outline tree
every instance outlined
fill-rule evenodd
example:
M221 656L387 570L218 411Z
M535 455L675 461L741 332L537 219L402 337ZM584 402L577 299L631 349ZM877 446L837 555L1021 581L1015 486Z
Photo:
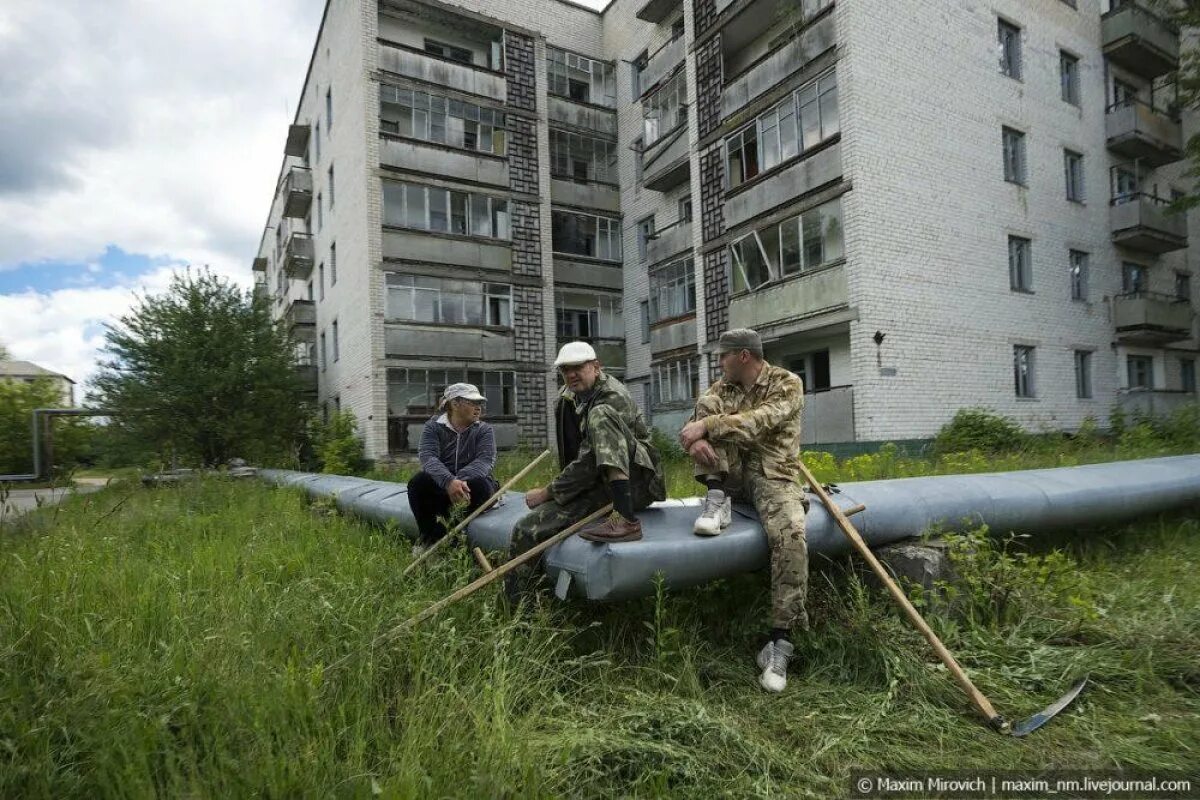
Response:
M11 357L9 352L3 342L0 342L0 361L9 360Z
M33 410L39 408L54 408L61 405L60 391L49 378L39 378L30 382L0 381L0 474L27 474L33 472L31 423ZM57 467L72 466L89 451L90 426L78 418L51 419L49 441L44 440L43 447L52 448L53 465Z
M295 345L286 332L272 321L266 299L243 291L205 269L195 273L190 270L174 277L166 294L140 298L132 311L106 330L105 360L93 382L97 406L113 410L114 433L148 444L165 461L174 456L187 463L216 466L235 456L262 463L283 458L302 435L307 415L294 365Z

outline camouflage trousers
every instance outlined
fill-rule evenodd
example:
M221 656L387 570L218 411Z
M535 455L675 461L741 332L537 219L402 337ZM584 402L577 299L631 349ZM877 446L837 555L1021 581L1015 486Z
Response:
M514 527L510 547L510 558L520 555L539 543L551 537L612 501L611 490L607 482L597 482L593 487L564 503L551 499L533 509L519 520ZM649 506L653 500L646 488L646 482L630 479L630 489L635 510L641 510Z
M732 447L711 443L720 461L716 468L696 466L695 472L697 479L703 482L706 475L725 474L726 493L736 502L753 503L768 539L771 562L772 627L808 630L809 620L806 608L808 577L808 562L805 529L807 500L801 487L795 480L770 478L763 473L761 462L756 454L743 452Z

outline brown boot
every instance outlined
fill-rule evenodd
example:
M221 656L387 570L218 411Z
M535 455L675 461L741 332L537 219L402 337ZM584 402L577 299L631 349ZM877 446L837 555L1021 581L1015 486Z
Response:
M642 527L639 519L628 521L618 513L612 513L606 520L594 522L582 530L578 535L585 540L601 543L626 542L642 540Z

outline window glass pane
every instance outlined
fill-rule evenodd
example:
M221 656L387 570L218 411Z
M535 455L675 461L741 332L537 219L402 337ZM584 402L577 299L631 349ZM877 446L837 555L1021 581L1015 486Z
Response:
M487 197L482 195L470 195L470 231L472 235L481 236L492 236L491 220Z
M430 188L428 192L429 198L429 229L433 231L449 231L448 205L448 193L446 189Z
M781 255L781 273L786 275L798 272L802 269L802 264L800 230L800 216L785 221L780 225Z
M468 225L468 217L469 195L462 192L450 192L451 217L450 222L450 232L458 234L467 234L469 230Z
M802 214L802 229L805 267L810 269L823 263L825 259L822 230L822 220L818 208Z
M840 199L821 206L818 210L821 216L825 262L832 261L842 258L844 253L843 244L842 209Z
M406 204L405 217L405 225L412 228L425 229L427 225L426 218L426 205L425 188L420 186L407 185L405 189L405 200Z
M386 181L383 183L384 199L384 225L403 226L405 222L403 213L404 185Z

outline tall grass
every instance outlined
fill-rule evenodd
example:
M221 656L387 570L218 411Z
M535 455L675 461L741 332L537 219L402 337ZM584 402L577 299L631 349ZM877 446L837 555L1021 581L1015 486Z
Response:
M123 484L29 516L0 532L0 797L283 796L387 797L834 796L845 794L849 768L1190 768L1200 750L1200 525L1180 516L1053 541L1062 554L1036 553L1013 567L1001 547L977 552L965 585L986 588L999 574L1014 585L1011 613L991 619L932 608L932 621L979 685L1010 717L1031 713L1064 690L1072 676L1090 672L1092 685L1072 709L1028 740L1002 739L978 722L961 693L892 606L835 563L813 571L810 603L815 630L802 641L788 692L770 697L758 689L751 660L766 616L766 575L747 575L680 593L603 606L534 599L517 613L506 612L492 592L482 592L383 648L363 650L374 635L465 583L472 569L465 552L450 553L429 571L401 582L397 576L411 556L398 535L337 516L291 492L212 479L159 491ZM342 668L328 666L352 651L358 654Z

